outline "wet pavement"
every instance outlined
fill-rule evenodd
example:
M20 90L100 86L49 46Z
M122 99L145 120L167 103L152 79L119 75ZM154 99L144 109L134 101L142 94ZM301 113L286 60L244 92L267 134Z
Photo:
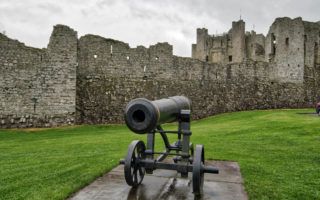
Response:
M142 183L138 188L132 188L125 183L123 167L121 164L108 173L98 179L75 194L69 199L74 200L104 200L108 199L113 200L180 200L196 200L192 192L192 185L191 181L192 175L190 172L188 179L179 178L179 176L175 171L163 170L157 170L151 175L146 174ZM205 165L211 165L219 168L220 172L219 174L205 174L204 187L203 186L204 195L200 198L196 199L211 200L246 200L247 196L244 190L242 178L240 172L240 168L236 162L222 161L208 161Z

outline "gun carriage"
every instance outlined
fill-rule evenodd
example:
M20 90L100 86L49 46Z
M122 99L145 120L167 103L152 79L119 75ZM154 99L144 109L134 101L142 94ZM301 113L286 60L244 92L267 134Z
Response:
M182 175L181 177L187 178L190 171L192 174L192 181L193 193L196 195L201 195L203 186L204 177L204 173L219 173L218 169L213 167L205 166L204 145L196 145L195 150L190 140L191 132L190 127L191 101L187 98L183 96L175 96L154 101L150 101L144 98L138 98L129 102L125 110L125 122L129 129L135 133L140 134L147 134L147 141L146 146L143 141L139 140L132 141L128 148L128 152L126 158L120 161L120 164L124 164L124 169L125 179L128 185L135 187L139 185L143 180L145 173L152 174L154 170L158 169L175 170ZM155 151L155 134L161 134L165 148L165 152L159 152ZM178 121L178 126L177 130L164 130L160 124ZM177 141L172 144L170 144L167 134L177 134ZM163 162L168 156L173 156L173 163Z

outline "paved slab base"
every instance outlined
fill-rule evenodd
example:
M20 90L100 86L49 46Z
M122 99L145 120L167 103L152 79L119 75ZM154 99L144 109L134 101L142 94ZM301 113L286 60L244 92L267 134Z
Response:
M74 200L104 200L108 199L113 200L163 200L194 200L195 198L192 192L192 174L190 173L188 179L179 178L179 176L175 171L161 170L157 170L151 175L146 175L141 185L136 188L132 188L125 183L123 167L120 165L105 175L95 180L95 181L78 192L72 197L69 199ZM240 168L236 162L222 161L208 161L205 165L211 165L219 168L220 174L205 174L204 189L203 187L204 195L199 199L208 200L246 200L247 196L244 190L242 178L240 172Z

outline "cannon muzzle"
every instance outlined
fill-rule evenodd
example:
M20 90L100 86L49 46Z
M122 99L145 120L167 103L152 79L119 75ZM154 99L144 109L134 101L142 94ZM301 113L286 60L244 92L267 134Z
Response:
M165 123L177 121L179 117L181 110L191 110L191 101L187 97L181 96L176 96L153 101L143 98L138 98L133 100L129 102L125 110L125 122L129 129L136 133L141 134L147 133L152 131L159 125Z

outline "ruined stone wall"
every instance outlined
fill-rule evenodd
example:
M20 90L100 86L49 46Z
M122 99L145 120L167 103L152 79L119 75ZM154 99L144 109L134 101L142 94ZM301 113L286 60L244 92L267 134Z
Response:
M197 39L196 44L192 44L192 56L190 57L211 63L237 63L242 62L246 59L250 59L256 61L265 61L264 50L264 37L261 33L257 35L253 30L252 33L245 34L245 22L242 20L232 22L232 27L227 33L210 35L208 34L208 30L204 28L197 28Z
M243 63L219 64L212 64L195 59L172 56L172 47L166 43L157 44L148 48L139 47L130 49L127 44L93 35L87 35L79 39L79 61L77 85L77 123L97 123L122 122L124 107L132 98L143 97L150 99L156 99L176 95L187 95L193 102L193 118L195 119L219 113L242 110L269 108L289 108L311 106L315 103L306 100L312 98L312 94L306 94L304 83L286 83L275 81L270 79L273 68L269 63L248 61ZM110 57L110 48L111 44L114 54Z
M269 56L270 62L274 62L276 66L274 73L274 77L280 81L287 82L303 82L304 62L304 48L303 50L304 42L302 38L305 36L303 22L301 18L297 18L292 20L289 18L277 18L270 28L270 29L266 38L266 43L267 49L265 54ZM271 46L274 45L274 48Z
M303 21L301 17L293 19L286 17L282 17L275 20L271 26L266 37L262 34L257 34L253 31L245 33L245 22L241 20L232 23L232 27L227 34L222 35L224 36L208 35L208 29L197 29L197 43L193 45L192 59L194 58L211 63L239 63L245 60L260 61L270 62L270 66L274 66L274 71L270 74L270 78L281 82L289 82L304 83L309 76L304 74L307 71L313 71L320 62L319 39L320 41L320 22L313 22Z
M256 34L256 32L252 31L250 32L252 33L247 32L246 34L245 43L245 52L246 58L251 60L258 61L265 61L265 37L261 34Z
M313 68L314 65L319 63L317 60L317 56L319 53L319 49L318 47L320 39L320 27L318 24L310 22L303 21L304 29L304 42L305 48L304 57L304 61L305 67Z
M208 51L208 55L209 57L208 62L213 63L225 63L229 62L228 59L228 51L230 46L228 44L228 35L224 34L226 35L214 36L210 37L209 39L209 43L210 45L208 46L209 50Z
M77 36L76 32L65 26L58 25L54 29L47 49L38 49L25 46L24 44L0 34L0 97L1 101L0 106L0 128L17 127L35 127L52 126L64 124L73 123L75 116L75 100L76 78L77 50Z
M237 54L233 54L235 43L242 42L240 38L232 39L232 35L238 30L244 33L244 28L241 23L233 25L234 31L229 31L227 35L215 36L209 36L206 29L198 29L198 44L193 46L193 55L198 59L177 57L172 54L172 46L167 43L158 43L147 48L142 46L131 48L126 43L93 35L86 35L77 40L77 33L69 27L61 25L55 26L47 48L39 49L28 47L19 42L0 34L0 112L0 128L17 127L46 127L67 124L122 122L124 106L133 98L144 97L152 100L177 95L186 95L193 101L193 118L197 119L219 113L242 110L274 108L294 108L312 106L320 97L320 90L319 37L316 33L318 26L313 23L309 23L298 20L290 20L282 19L281 23L274 23L266 39L260 34L251 33L244 35L246 43L236 44L244 48ZM212 55L207 60L225 60L221 63L207 62L203 55ZM229 55L236 55L237 59L231 62L227 59ZM287 49L287 53L277 53L280 48ZM264 57L261 48L272 58ZM307 51L299 50L305 44ZM307 59L297 60L290 60L302 57ZM285 30L280 26L287 23ZM301 43L301 37L308 40Z
M255 56L253 60L260 61L268 61L266 60L265 59L265 36L262 34L255 34L255 43L254 45L253 43L255 52L254 56Z

